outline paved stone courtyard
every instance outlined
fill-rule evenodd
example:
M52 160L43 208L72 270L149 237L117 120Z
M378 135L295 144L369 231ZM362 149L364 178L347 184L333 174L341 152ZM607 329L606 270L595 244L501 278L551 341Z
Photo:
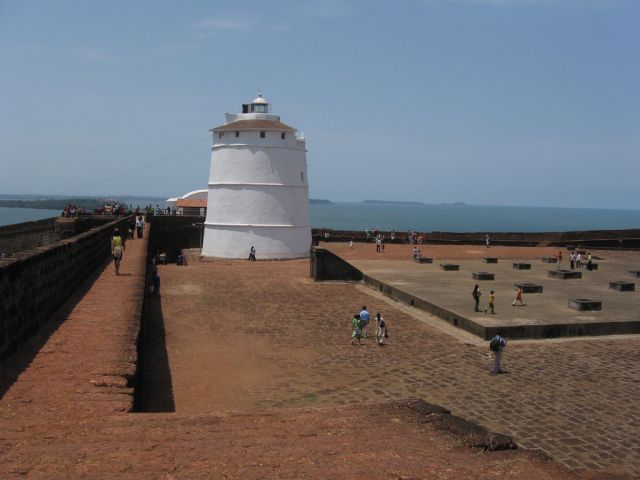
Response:
M640 352L640 335L540 341L511 341L505 351L504 365L508 373L496 376L489 373L491 361L487 343L447 325L435 318L398 303L363 285L339 283L313 283L308 277L309 261L257 262L215 260L211 262L191 262L187 267L160 266L163 288L155 323L162 322L166 343L155 348L165 349L170 371L172 405L178 413L208 412L233 408L345 405L366 405L401 398L418 397L451 409L452 413L477 422L491 430L513 435L521 447L543 451L571 468L588 468L640 477ZM389 345L379 348L371 338L362 346L350 346L350 318L365 304L373 315L379 310L389 325ZM166 405L154 405L154 399L166 397L166 392L154 392L152 379L147 386L149 410L162 410Z

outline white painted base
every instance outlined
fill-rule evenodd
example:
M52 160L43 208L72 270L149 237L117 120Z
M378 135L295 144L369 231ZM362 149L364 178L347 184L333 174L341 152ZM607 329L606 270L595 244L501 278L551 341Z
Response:
M234 226L209 224L205 223L204 238L203 242L202 255L208 257L212 257L236 259L247 259L252 245L256 248L256 260L267 259L285 259L308 258L311 245L311 230L309 226L298 227L292 226Z

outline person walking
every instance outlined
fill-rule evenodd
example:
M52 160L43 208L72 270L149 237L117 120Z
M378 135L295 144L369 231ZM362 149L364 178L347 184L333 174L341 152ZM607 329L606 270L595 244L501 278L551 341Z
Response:
M575 267L575 265L576 257L575 252L572 252L570 255L569 259L570 263L570 268L572 271Z
M562 260L563 256L562 255L562 251L558 251L558 254L556 255L557 261L557 269L560 269L561 267Z
M518 303L523 306L525 305L525 304L522 297L522 293L523 293L522 289L519 285L518 287L516 287L514 302L513 300L512 306L515 306L517 302Z
M254 261L256 260L255 251L256 253L254 246L251 246L250 251L250 253L248 259L250 261Z
M366 306L363 306L361 312L359 313L359 317L361 324L362 336L365 340L368 336L368 326L370 319L370 315L366 308Z
M476 284L472 292L472 296L475 302L475 307L474 311L476 312L480 312L479 308L479 304L481 293L480 289L478 284Z
M576 268L578 268L579 269L581 265L582 256L580 252L578 252L576 258Z
M380 312L377 312L376 315L376 336L378 336L380 327L380 323L384 320L383 319Z
M386 338L388 337L387 327L385 322L384 319L380 318L379 326L378 327L376 336L378 345L383 346Z
M489 347L494 356L494 363L491 372L495 374L502 373L501 364L502 351L506 347L507 341L502 335L502 333L499 329L497 333L490 342Z
M494 290L491 290L490 292L489 299L488 310L484 310L486 314L489 309L491 314L495 314L494 304L495 302L495 294Z
M120 264L123 256L124 246L124 242L118 228L115 228L111 239L111 252L114 260L115 272L117 276L120 275L119 270Z
M352 345L360 345L361 333L361 325L360 314L354 314L352 321Z
M588 271L592 271L592 256L590 252L589 252L587 256L587 264L586 268Z
M490 248L490 236L487 234L485 238L485 240L486 248Z

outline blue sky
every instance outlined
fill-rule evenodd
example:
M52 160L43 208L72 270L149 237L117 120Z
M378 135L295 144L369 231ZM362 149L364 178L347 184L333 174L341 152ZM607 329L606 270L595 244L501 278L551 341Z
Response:
M640 2L633 0L554 0L240 1L236 2L0 1L0 193L176 195L207 186L210 157L209 129L224 122L224 112L236 112L261 89L283 121L306 133L311 197L338 200L386 199L438 203L460 201L476 204L619 208L640 208L640 49Z

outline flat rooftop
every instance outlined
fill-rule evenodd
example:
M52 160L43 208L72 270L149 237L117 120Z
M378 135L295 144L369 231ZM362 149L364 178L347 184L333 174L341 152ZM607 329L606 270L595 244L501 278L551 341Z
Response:
M481 247L420 246L423 256L433 257L433 263L415 263L412 258L410 245L389 245L384 253L376 253L374 244L357 244L351 249L344 244L321 244L348 261L368 276L432 304L471 322L469 327L486 339L494 335L497 328L512 338L541 338L561 336L596 335L640 332L640 291L618 291L609 287L609 282L622 281L635 285L637 279L629 275L629 270L640 270L640 252L628 252L594 251L596 270L588 271L584 268L573 269L583 275L578 279L562 279L550 277L549 273L558 270L557 264L543 262L542 258L554 256L559 250L545 247L493 247L488 249ZM526 306L512 306L515 295L515 286L518 282L542 286L543 292L522 295ZM569 299L587 299L603 303L601 311L579 311L569 308ZM471 292L477 283L482 291L480 305L481 312L475 312ZM495 315L486 312L490 290L495 290ZM487 272L494 275L494 280L478 280L473 278L473 272ZM564 248L561 269L569 269L568 253ZM440 264L456 264L460 270L444 271ZM525 263L531 266L530 270L515 269L513 263ZM497 257L497 263L486 263L482 257Z

